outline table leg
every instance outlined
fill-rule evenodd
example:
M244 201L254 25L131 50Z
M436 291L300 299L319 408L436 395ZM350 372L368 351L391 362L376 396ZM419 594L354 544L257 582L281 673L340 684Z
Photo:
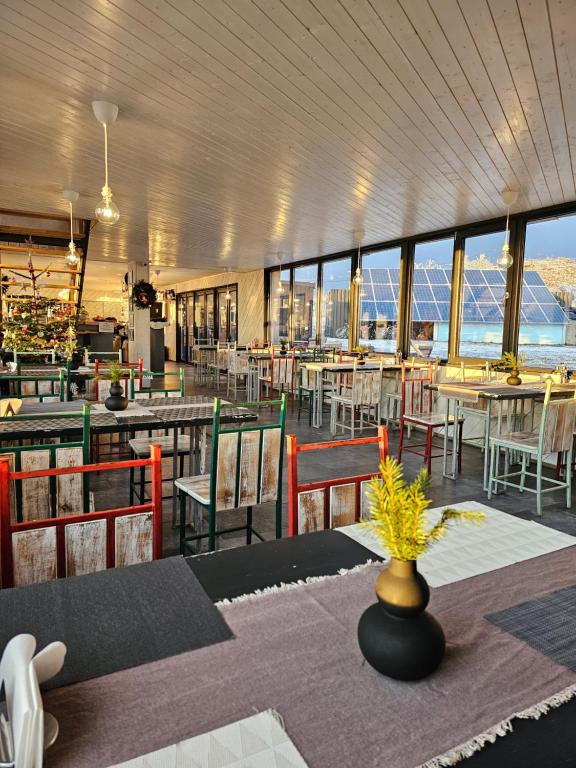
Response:
M490 442L491 430L492 406L492 400L488 399L487 402L487 407L485 431L484 444L484 472L483 487L484 491L488 491L489 467ZM501 419L501 408L499 408L499 423Z
M178 473L178 439L179 429L177 426L174 430L173 446L172 477L176 480ZM178 513L177 496L173 491L172 498L172 513L172 523L174 529L178 524Z
M314 382L313 389L314 393L313 404L313 426L319 429L322 425L322 372L315 370L314 373Z

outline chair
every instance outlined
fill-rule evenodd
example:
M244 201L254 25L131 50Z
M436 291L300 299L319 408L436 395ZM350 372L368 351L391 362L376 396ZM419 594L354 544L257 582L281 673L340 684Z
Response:
M8 385L9 395L30 402L65 402L67 392L66 379L66 373L64 368L49 374L39 375L29 374L2 376L2 382Z
M93 359L101 362L106 359L111 362L117 362L122 364L122 351L120 350L113 352L91 352L87 349L84 350L84 365L88 367L91 363L91 359Z
M351 439L355 434L357 420L359 432L363 431L365 422L368 426L379 426L383 370L383 363L381 359L378 369L363 369L355 358L353 372L349 382L346 375L338 377L335 391L331 396L331 434L336 434L338 428L351 431ZM343 416L343 421L338 422L338 413L341 409ZM350 426L346 422L346 416L348 409L350 413Z
M576 390L573 397L551 400L551 391L553 384L549 379L546 386L539 428L535 431L506 433L490 438L490 456L488 494L488 499L492 498L492 493L498 493L498 485L518 488L521 494L525 491L535 493L537 497L537 515L542 516L542 493L566 489L566 507L571 508L571 493L572 471L566 471L564 481L554 478L544 477L542 473L544 457L549 454L563 454L565 467L572 467L573 451L573 436L576 417ZM513 451L521 456L521 469L510 472L510 454ZM499 474L500 454L503 450L505 457L504 474ZM526 487L526 477L534 477L536 481L536 488ZM528 471L528 466L533 458L536 462L536 473ZM519 478L519 483L512 482L509 478ZM549 483L551 487L543 488L543 483Z
M249 360L244 354L234 351L230 354L227 375L227 397L229 397L232 389L233 399L237 399L239 390L243 392L247 397L248 386L249 364Z
M134 461L44 469L26 472L11 472L7 461L0 461L0 534L2 587L22 586L68 576L85 574L108 568L125 566L160 558L162 550L161 449L153 445L150 458ZM37 480L41 481L77 475L84 477L91 473L125 470L132 466L151 466L153 478L152 501L142 504L25 522L12 522L11 517L11 483Z
M219 343L215 357L213 362L208 363L208 368L210 372L210 378L214 386L218 390L220 390L221 380L222 376L227 378L227 374L230 364L230 360L233 355L235 355L235 350L231 348L226 344L221 346Z
M284 355L277 355L273 348L266 372L262 371L259 375L259 399L262 400L266 397L272 399L276 390L279 394L286 393L292 398L294 393L296 368L297 362L293 351Z
M142 401L157 397L171 398L184 396L185 388L184 369L180 367L178 371L156 373L152 372L146 372L142 374L142 379L148 379L152 381L156 378L178 377L177 385L173 387L137 389L138 374L133 371L130 372L130 399ZM163 458L174 457L174 435L172 430L149 430L144 436L132 437L127 441L133 458L144 458L150 455L150 449L152 444L161 446ZM135 491L141 504L145 497L145 486L151 482L145 478L145 467L140 467L139 490L136 491L134 467L130 470L129 486L130 490L130 501L132 505ZM181 432L178 436L177 454L179 459L179 471L181 475L184 471L184 461L191 448L191 437ZM176 462L173 470L176 474ZM174 480L174 476L165 480Z
M432 458L444 457L444 445L441 453L433 454L434 447L440 448L434 444L433 439L435 431L451 426L458 431L456 436L458 463L457 471L461 473L462 430L464 419L450 416L447 424L445 414L434 411L434 402L433 393L430 386L433 382L433 369L431 364L416 368L403 364L401 375L401 408L398 455L398 461L401 462L403 451L423 457L430 475L432 468ZM426 432L426 439L424 443L405 443L405 432L414 429ZM447 450L447 455L451 455L452 451Z
M148 371L144 372L140 372L130 369L129 374L129 379L128 396L130 400L141 399L148 399L156 397L181 397L185 396L185 383L184 370L181 366L177 371L155 372ZM176 376L178 379L173 386L165 386L161 388L153 387L145 388L142 386L144 379L153 384L155 379L174 379Z
M296 435L287 435L288 491L288 532L289 536L352 524L368 516L365 491L367 482L378 475L378 470L359 475L305 483L298 483L298 454L320 450L371 444L378 444L380 464L388 455L388 434L385 426L379 426L377 436L327 442L298 445Z
M174 483L180 504L180 542L183 555L191 542L208 538L208 549L213 552L216 547L216 537L222 534L246 530L246 543L250 545L253 533L259 540L265 540L252 526L252 511L254 505L275 501L276 539L282 536L282 472L286 407L286 394L282 394L281 400L266 402L266 406L280 406L279 420L274 424L253 425L230 429L222 429L220 419L222 408L237 407L230 404L222 404L219 398L215 398L212 428L212 455L210 475L178 478ZM186 507L188 497L208 512L208 533L198 533L186 536ZM217 525L217 517L221 512L246 508L246 525L221 530ZM242 407L262 407L263 403L246 403Z
M0 459L5 459L12 472L26 473L86 465L90 460L90 405L85 405L77 412L68 411L61 413L16 415L0 418L0 423L18 424L23 434L30 433L30 443L15 445L0 445ZM20 522L89 512L90 495L87 477L62 477L58 475L34 480L23 480L16 484L11 499L13 519ZM76 422L81 420L82 430L80 438L73 440L41 443L37 436L40 423L56 419L60 422Z

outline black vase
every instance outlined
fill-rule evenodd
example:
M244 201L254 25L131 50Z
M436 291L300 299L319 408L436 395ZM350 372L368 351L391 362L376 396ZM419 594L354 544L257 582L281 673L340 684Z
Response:
M123 387L117 383L112 383L110 387L110 396L105 400L104 404L107 409L113 411L120 411L125 410L128 406L128 400L123 393Z
M445 649L445 636L439 623L425 609L428 603L430 594L426 580L417 570L415 561L403 561L392 559L388 567L379 576L376 585L377 602L364 611L358 624L358 642L363 655L373 668L382 674L395 679L407 681L422 679L436 670L442 660Z

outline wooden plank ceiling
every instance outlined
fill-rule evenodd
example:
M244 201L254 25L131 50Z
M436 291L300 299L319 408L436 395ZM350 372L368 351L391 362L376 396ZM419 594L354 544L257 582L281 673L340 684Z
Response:
M122 216L115 228L94 227L89 256L105 260L150 259L152 264L200 268L255 267L304 258L354 247L354 231L363 228L365 244L501 215L500 191L508 185L521 190L516 211L575 199L576 113L576 4L574 0L107 0L0 0L0 157L0 208L65 214L60 190L68 186L81 192L75 214L90 218L103 182L103 136L91 110L92 98L106 99L120 104L119 120L110 130L110 183Z

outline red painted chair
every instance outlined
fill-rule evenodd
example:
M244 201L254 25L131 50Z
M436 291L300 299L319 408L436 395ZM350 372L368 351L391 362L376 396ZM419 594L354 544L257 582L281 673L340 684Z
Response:
M416 368L408 367L403 363L401 382L401 410L398 455L398 461L401 461L403 451L423 457L430 475L432 468L432 459L444 456L444 444L440 453L434 453L434 448L440 449L439 445L434 443L433 438L436 431L444 428L446 423L446 417L444 413L434 412L434 405L433 392L430 386L433 382L432 365ZM458 430L457 441L458 463L458 472L461 472L462 430L464 419L458 418L456 427L452 416L448 423ZM426 434L425 442L416 443L410 442L405 442L405 433L413 428ZM452 451L448 449L448 454L451 455Z
M288 532L290 536L351 524L366 516L364 484L379 474L377 470L364 474L305 483L298 483L298 453L343 447L371 444L377 444L379 451L378 464L388 456L388 434L385 426L379 426L377 436L298 445L296 435L287 435L288 481Z
M160 558L162 554L162 499L161 450L159 446L152 446L150 459L49 469L27 472L11 472L7 460L0 460L0 540L2 587L20 586L117 567L121 567ZM142 504L79 514L16 522L12 510L11 491L18 482L38 478L54 478L68 475L122 470L149 466L152 470L152 499Z

